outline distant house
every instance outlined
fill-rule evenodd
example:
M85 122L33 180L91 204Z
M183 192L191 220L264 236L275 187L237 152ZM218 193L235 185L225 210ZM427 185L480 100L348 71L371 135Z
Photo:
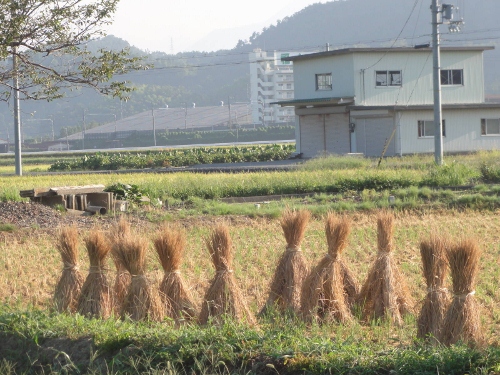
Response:
M434 152L432 63L432 48L349 48L284 58L294 63L295 100L279 101L280 106L295 106L297 151L302 153L304 157L313 157L321 153L362 153L368 156L380 156L385 148L385 155L396 155ZM494 47L441 47L441 73L443 120L443 146L445 152L464 152L476 150L500 149L500 103L486 102L484 92L483 52Z

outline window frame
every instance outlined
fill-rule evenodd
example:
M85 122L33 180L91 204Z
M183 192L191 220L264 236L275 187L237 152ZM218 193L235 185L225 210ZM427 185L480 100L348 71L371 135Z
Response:
M427 139L434 138L434 134L432 135L425 135L425 124L428 123L432 123L432 126L434 126L434 120L418 120L417 123L417 129L418 139ZM446 137L446 123L445 119L442 119L442 137Z
M375 73L375 87L378 88L401 87L403 86L402 70L376 70ZM380 76L384 75L385 77L385 84L379 84L379 80L377 79L380 74ZM399 81L398 81L393 78L395 74L399 75Z
M440 72L440 78L441 86L464 86L464 76L463 69L441 69ZM455 83L455 74L453 74L457 72L460 72L460 83ZM447 76L447 81L451 81L451 83L444 83L443 80L443 73L446 73L448 77Z
M315 74L315 83L316 91L331 91L333 88L332 73L318 73L320 74ZM329 78L329 84L327 79L323 82L320 82L320 78Z
M481 121L481 136L490 137L500 136L500 118L482 118ZM498 133L488 133L488 121L497 121L498 123L499 129Z

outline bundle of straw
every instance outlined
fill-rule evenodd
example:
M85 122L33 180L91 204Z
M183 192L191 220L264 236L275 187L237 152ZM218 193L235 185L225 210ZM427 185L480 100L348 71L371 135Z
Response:
M347 245L347 241L351 228L351 223L349 219L345 217L338 219L334 214L330 213L327 217L325 227L328 246L328 252L321 260L311 272L304 282L301 298L301 313L306 320L325 321L332 320L343 323L352 320L352 316L347 301L347 296L344 285L344 273L347 268L340 259L341 254Z
M448 262L446 258L446 249L448 246L448 241L442 237L433 236L428 240L420 242L420 251L422 259L423 269L423 274L426 281L427 289L427 293L421 309L417 324L418 328L417 333L417 337L424 339L429 339L436 343L441 336L441 330L446 310L450 302L448 291L445 287L445 281L448 271Z
M128 236L120 241L114 252L117 259L127 270L131 276L131 282L122 305L122 309L121 313L123 317L129 317L135 321L147 319L159 321L163 318L164 312L159 296L153 289L145 274L145 268L146 254L148 245L146 241L138 236Z
M441 339L442 344L447 345L451 345L460 340L468 343L471 345L480 345L483 340L483 336L480 323L479 306L474 296L475 292L475 284L478 271L480 255L480 250L476 241L469 239L464 239L448 250L447 254L451 272L453 289L453 298L451 304L446 313L443 324Z
M106 318L110 315L112 308L112 296L110 287L105 272L105 261L110 249L110 245L101 231L97 230L92 230L85 240L85 245L88 253L90 265L89 273L83 285L78 303L78 312L83 315L90 317L101 318Z
M368 273L367 279L361 290L359 296L359 300L363 307L363 315L366 320L375 319L388 318L398 325L402 325L402 315L411 312L413 307L413 303L407 286L402 274L392 259L393 243L393 226L394 218L392 214L388 212L381 212L378 216L377 225L378 233L377 237L378 253L375 261Z
M123 303L131 281L131 276L125 267L120 258L116 256L116 252L123 240L131 235L131 227L129 221L121 217L117 224L113 227L112 234L113 243L112 248L112 258L116 268L116 273L114 285L114 305L117 312L121 311Z
M281 311L288 311L296 313L300 312L301 293L302 285L308 273L308 268L300 247L304 237L306 228L310 218L310 212L306 210L293 211L287 208L283 213L281 220L281 224L287 244L287 248L279 260L270 286L270 290L268 298L260 313L262 316L269 308L276 308Z
M210 319L219 323L223 321L224 317L231 317L238 321L243 320L250 324L255 324L255 320L248 308L244 300L233 273L232 266L233 260L232 243L227 226L223 225L218 225L213 231L210 236L206 239L206 243L215 268L216 273L205 295L199 318L199 324L207 324Z
M160 293L167 315L175 319L177 323L193 320L197 315L191 295L185 285L180 273L180 267L184 251L186 244L186 240L184 232L164 226L159 231L154 241L154 245L160 261L165 273L162 281L160 285Z
M63 268L61 276L56 286L54 296L54 302L56 310L60 312L75 312L77 307L77 303L84 280L82 275L78 268L78 232L76 227L66 227L61 229L56 247L61 256L63 264Z

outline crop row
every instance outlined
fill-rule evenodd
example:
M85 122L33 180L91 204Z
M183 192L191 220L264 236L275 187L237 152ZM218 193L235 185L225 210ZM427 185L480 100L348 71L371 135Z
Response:
M282 145L274 144L272 145L258 145L254 146L223 148L205 147L189 149L180 149L156 151L149 151L142 153L114 153L100 152L82 156L71 161L65 160L61 161L57 161L50 166L49 171L99 170L138 169L148 168L177 167L199 164L251 162L282 160L288 158L295 149L295 145Z

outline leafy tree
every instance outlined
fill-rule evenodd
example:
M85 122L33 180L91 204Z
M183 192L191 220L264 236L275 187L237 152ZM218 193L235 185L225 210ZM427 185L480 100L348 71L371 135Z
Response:
M132 88L124 81L113 80L113 75L142 68L140 57L130 57L127 49L113 51L101 49L96 53L91 53L85 45L88 41L105 35L103 28L110 23L119 0L0 0L0 100L8 101L14 88L12 82L16 73L12 67L12 59L14 55L17 60L17 76L19 83L18 93L20 99L39 99L52 100L64 95L65 90L80 86L91 87L101 93L123 98Z

